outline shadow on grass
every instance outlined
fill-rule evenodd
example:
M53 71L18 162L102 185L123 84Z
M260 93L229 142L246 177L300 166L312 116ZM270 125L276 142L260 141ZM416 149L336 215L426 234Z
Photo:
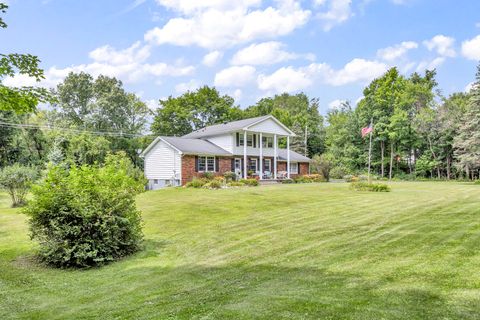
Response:
M43 291L32 292L41 304L18 305L18 310L9 310L14 314L18 311L20 316L40 315L45 317L56 315L62 317L93 318L101 316L106 319L112 318L153 319L461 319L479 318L478 299L453 300L442 290L420 284L403 285L378 278L368 280L356 274L332 272L313 268L298 268L270 265L229 265L214 267L203 265L172 267L138 267L130 265L123 267L108 268L103 276L97 271L89 277L88 272L79 274L71 286L62 282L63 290L51 296L55 289L54 279L49 279L51 305L42 299ZM142 265L155 263L154 257L140 257Z

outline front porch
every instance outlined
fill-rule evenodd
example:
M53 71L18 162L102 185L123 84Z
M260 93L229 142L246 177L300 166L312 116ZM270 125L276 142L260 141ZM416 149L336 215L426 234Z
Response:
M261 131L257 131L243 130L245 131L236 133L236 148L234 148L234 159L232 168L239 178L256 178L260 180L282 180L291 178L291 174L298 174L298 164L294 164L297 172L292 172L292 168L290 146L290 137L294 134L290 132L286 132L282 134L272 133ZM286 149L279 149L279 138L284 138L286 142ZM282 152L282 160L280 160L279 150Z

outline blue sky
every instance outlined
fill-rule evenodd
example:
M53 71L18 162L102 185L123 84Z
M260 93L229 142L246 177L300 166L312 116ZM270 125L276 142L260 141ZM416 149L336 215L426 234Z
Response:
M309 95L320 99L322 114L337 105L340 100L350 100L353 104L361 97L364 86L391 66L397 66L402 73L407 74L433 67L437 67L439 87L444 94L465 90L474 79L476 65L480 58L480 0L305 0L301 1L285 0L272 1L250 0L113 0L92 1L61 0L8 0L9 9L5 17L9 27L0 32L0 52L18 52L39 55L47 76L42 86L54 86L71 71L86 71L94 75L105 74L121 79L128 90L136 93L153 108L158 99L177 95L202 85L214 85L223 93L232 95L243 108L256 102L259 98L286 91L292 93L303 91ZM31 85L33 80L23 77L4 80L7 85Z

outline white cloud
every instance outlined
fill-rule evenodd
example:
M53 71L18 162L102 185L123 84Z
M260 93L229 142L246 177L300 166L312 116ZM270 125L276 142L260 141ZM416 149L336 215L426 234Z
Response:
M258 39L282 36L290 33L307 22L310 16L310 11L301 9L299 3L289 0L284 0L276 7L270 6L264 9L250 10L244 7L236 7L230 10L219 10L217 6L195 6L200 10L193 13L186 9L189 14L185 17L178 17L170 19L165 25L149 30L144 37L147 42L158 45L167 44L182 46L189 46L194 45L212 49L230 46Z
M388 68L386 64L376 61L375 61L356 58L349 62L340 70L333 70L331 67L324 64L318 65L312 64L309 68L315 69L322 76L325 83L335 86L340 86L357 82L366 82L370 81L386 72Z
M435 50L439 55L446 57L455 57L456 55L455 49L453 47L456 39L442 35L437 35L432 38L432 39L424 41L424 45L428 48L427 49L431 51Z
M150 46L141 46L141 42L137 41L133 45L126 49L122 50L118 50L108 45L103 46L95 49L88 54L90 58L97 62L104 62L115 65L121 65L145 61L150 55Z
M377 51L377 56L383 60L388 61L393 61L399 58L401 58L410 50L418 48L418 44L416 42L410 41L405 41L401 43L393 46L381 49Z
M469 40L464 41L462 44L462 55L471 60L476 60L476 61L480 60L480 35L479 35L474 38Z
M305 70L297 69L290 67L282 67L270 75L266 75L262 74L257 78L258 86L261 90L272 91L280 93L285 92L292 92L300 90L308 87L312 84L312 80L309 74Z
M254 80L256 69L251 66L234 66L222 70L218 72L215 76L214 82L215 86L224 87L239 87L244 86L250 83Z
M312 85L314 81L333 86L340 86L360 82L367 82L383 74L389 67L385 64L380 62L361 59L356 58L347 63L343 68L336 70L326 63L313 63L305 67L295 68L291 66L281 68L269 75L261 74L258 78L258 87L262 90L266 90L274 92L292 92L304 89Z
M194 91L201 86L199 84L196 80L193 79L188 82L184 82L180 83L175 86L175 91L178 93L182 94L188 91Z
M257 6L261 4L261 0L197 0L155 0L160 5L179 12L186 14L191 14L197 11L208 9L226 10L237 9L245 9L252 6Z
M237 89L233 92L232 96L233 95L234 100L238 102L242 97L243 93L241 89Z
M157 63L146 63L145 60L149 57L150 52L148 47L135 43L129 48L122 50L117 50L109 46L100 47L88 53L93 62L86 64L82 64L61 68L54 66L45 71L45 79L38 84L35 80L24 75L16 75L15 77L5 79L5 84L11 86L27 86L31 85L49 87L54 87L66 77L71 72L77 73L83 71L88 73L95 77L99 75L104 75L112 77L116 77L125 82L132 83L140 81L150 77L172 76L176 77L190 75L194 73L196 67L183 65L181 62L170 64L161 62Z
M317 13L317 17L322 21L324 31L329 31L335 26L341 24L349 19L353 15L351 7L351 0L316 0L315 3L318 6L326 6L329 8L325 11Z
M210 52L203 57L202 63L207 66L211 67L213 66L222 58L223 54L222 52L216 50L211 52Z
M468 84L467 85L464 90L466 93L469 93L471 89L472 91L474 84L474 82L472 82Z
M232 65L264 65L273 64L285 61L304 57L305 59L314 60L314 55L310 54L302 55L289 52L284 50L285 45L280 42L274 41L265 42L251 45L238 51L231 60Z
M428 60L420 62L417 67L416 70L417 72L426 70L430 70L438 68L441 65L445 62L446 58L444 57L437 57L432 60Z
M345 100L335 99L337 100L331 101L328 105L328 107L333 110L338 109L347 101Z

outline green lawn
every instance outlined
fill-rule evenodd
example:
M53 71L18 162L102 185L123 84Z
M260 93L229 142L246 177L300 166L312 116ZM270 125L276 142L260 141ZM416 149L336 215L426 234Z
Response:
M0 194L0 319L20 318L27 319L125 319L255 319L480 319L480 186L458 183L425 183L394 183L392 193L358 193L350 191L347 184L284 185L214 191L210 190L173 189L145 193L138 197L138 204L144 214L146 242L144 251L126 259L99 269L83 270L56 270L36 264L33 258L35 247L29 240L25 217L16 210L7 208L8 200L4 194Z

